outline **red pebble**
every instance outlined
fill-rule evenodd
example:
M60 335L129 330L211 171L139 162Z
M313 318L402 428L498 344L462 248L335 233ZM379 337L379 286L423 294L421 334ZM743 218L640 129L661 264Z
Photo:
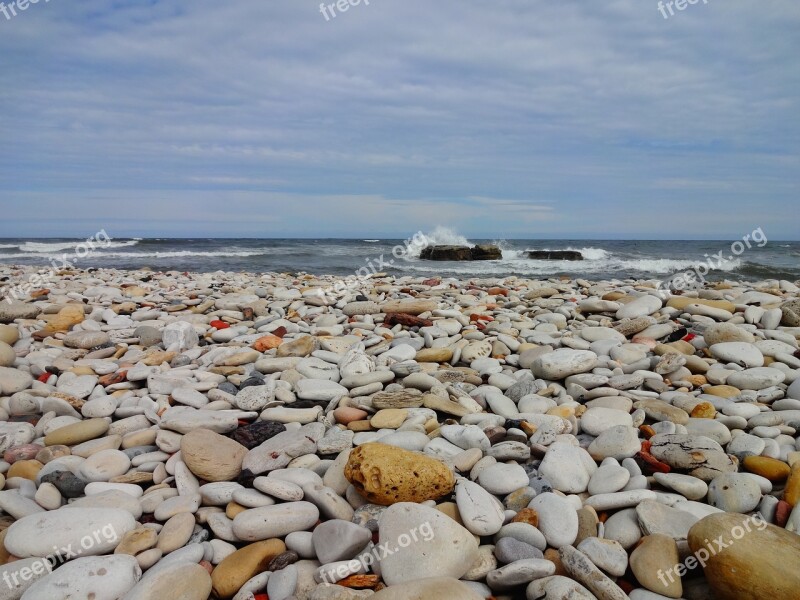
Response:
M775 524L780 527L785 527L793 508L790 504L783 500L780 500L776 506L775 517Z
M272 335L274 335L277 337L282 338L286 335L287 331L286 327L281 326L272 332Z
M220 330L229 328L230 326L229 324L223 321L219 320L214 320L210 322L210 326Z
M689 334L682 338L683 341L689 342L695 338L696 336L696 335L691 333Z
M52 374L45 372L37 378L38 381L42 383L47 383L48 379L50 378Z
M638 452L636 456L642 460L644 464L645 470L652 472L670 473L671 467L668 465L659 461L653 456L647 452Z

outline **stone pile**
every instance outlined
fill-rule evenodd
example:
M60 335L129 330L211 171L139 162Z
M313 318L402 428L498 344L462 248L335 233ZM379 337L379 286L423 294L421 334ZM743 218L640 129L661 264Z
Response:
M336 285L336 278L305 275L96 270L63 272L23 301L0 302L0 600L123 599L323 600L444 598L654 600L665 598L796 598L800 584L800 459L800 298L792 281L722 282L678 296L661 297L655 281L420 279L379 275L350 290ZM31 270L0 267L7 284L23 283Z

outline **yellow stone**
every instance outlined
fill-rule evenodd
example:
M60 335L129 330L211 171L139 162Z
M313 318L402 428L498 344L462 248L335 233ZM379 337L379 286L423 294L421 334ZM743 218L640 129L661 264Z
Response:
M783 482L789 477L791 470L789 465L779 460L773 458L762 456L746 456L743 461L743 465L746 470L766 478L772 482Z
M742 393L739 389L732 386L726 385L718 385L716 386L710 386L704 389L704 393L724 398L729 398L738 396Z
M395 429L399 428L403 423L407 417L408 413L407 409L382 409L375 414L370 420L371 426L376 429L380 429L384 428Z
M95 372L90 368L86 366L78 366L70 368L69 371L75 374L80 376L85 375L95 375Z
M689 376L686 380L690 382L694 387L699 387L707 384L707 380L705 376L697 374L699 375L695 375Z
M732 302L721 300L712 300L697 298L693 298L682 296L674 296L667 301L667 306L675 309L682 310L690 304L699 304L728 311L735 314L736 308Z
M177 356L177 352L155 351L146 356L143 362L146 366L157 366L170 361Z
M124 554L134 556L155 546L157 542L158 534L154 528L141 526L133 530L126 533L114 551L115 554Z
M94 418L71 424L57 429L46 436L44 440L46 446L61 445L70 446L101 437L109 430L109 423L103 418Z
M7 527L0 532L0 565L4 565L8 563L12 555L5 549L4 541L8 530Z
M425 348L417 352L415 359L418 362L447 362L452 359L453 351L448 348Z
M233 597L247 581L259 573L264 572L271 561L277 556L287 550L284 543L276 538L264 541L253 543L229 555L212 571L212 587L216 596L223 600L227 600Z
M6 474L6 478L19 477L33 481L36 477L44 465L37 460L21 460L12 464Z
M149 292L149 291L139 286L130 286L122 289L122 295L128 297L139 297L146 296Z
M695 524L688 533L688 544L696 557L703 548L708 556L704 569L705 575L716 599L779 600L797 598L800 587L800 570L795 567L800 564L800 538L797 534L742 514L728 513L717 513L706 517Z
M644 587L649 590L670 598L680 598L683 592L681 578L677 576L670 578L663 578L663 573L671 573L671 569L678 565L680 560L677 544L672 537L662 534L654 534L642 538L641 543L632 551L630 559L630 567L638 582Z
M676 341L657 345L654 349L654 353L657 355L662 356L669 353L675 353L675 352L686 355L693 355L696 350L691 344L682 340L678 340Z
M198 477L209 482L232 481L242 472L242 463L248 451L244 446L233 440L207 429L194 429L181 439L181 453L183 460L191 472Z
M602 300L613 301L617 301L623 303L627 302L624 299L628 297L623 292L619 292L615 291L616 292L608 292L602 296Z
M48 334L60 332L68 332L73 326L82 322L85 318L84 304L68 304L55 315L40 315L40 318L47 321L47 325L41 331L42 334Z
M570 406L559 406L549 409L545 414L561 417L565 419L575 415L575 409Z
M716 415L716 410L712 404L708 402L701 402L691 411L690 416L693 418L714 419Z
M452 471L443 463L433 458L396 447L378 443L368 443L355 448L350 455L344 471L345 477L366 500L379 505L389 505L399 502L413 502L418 503L437 499L452 492L456 483Z
M800 500L800 462L795 462L791 469L791 473L787 481L784 491L784 500L792 506L796 506Z
M457 507L456 503L452 502L444 502L437 505L436 509L445 514L461 525L464 525Z
M247 508L233 501L232 501L227 504L226 509L226 516L231 520L235 518L239 514L247 509Z

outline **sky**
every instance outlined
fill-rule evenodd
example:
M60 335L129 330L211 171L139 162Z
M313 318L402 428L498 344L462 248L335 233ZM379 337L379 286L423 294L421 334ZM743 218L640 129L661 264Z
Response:
M404 237L442 225L474 238L734 239L762 226L772 239L800 239L800 4L795 0L698 0L672 15L655 0L366 0L333 15L314 0L80 0L43 0L0 14L0 237L88 237L103 228L112 237Z

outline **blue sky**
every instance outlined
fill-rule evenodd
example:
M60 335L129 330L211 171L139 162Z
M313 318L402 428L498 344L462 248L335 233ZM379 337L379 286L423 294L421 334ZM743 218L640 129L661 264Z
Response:
M327 21L314 0L249 0L215 1L41 0L8 21L0 12L0 237L88 236L103 227L111 236L403 237L442 224L471 237L659 238L736 238L761 226L775 239L800 239L800 4L795 0L703 0L664 20L656 0L493 0L369 0Z

